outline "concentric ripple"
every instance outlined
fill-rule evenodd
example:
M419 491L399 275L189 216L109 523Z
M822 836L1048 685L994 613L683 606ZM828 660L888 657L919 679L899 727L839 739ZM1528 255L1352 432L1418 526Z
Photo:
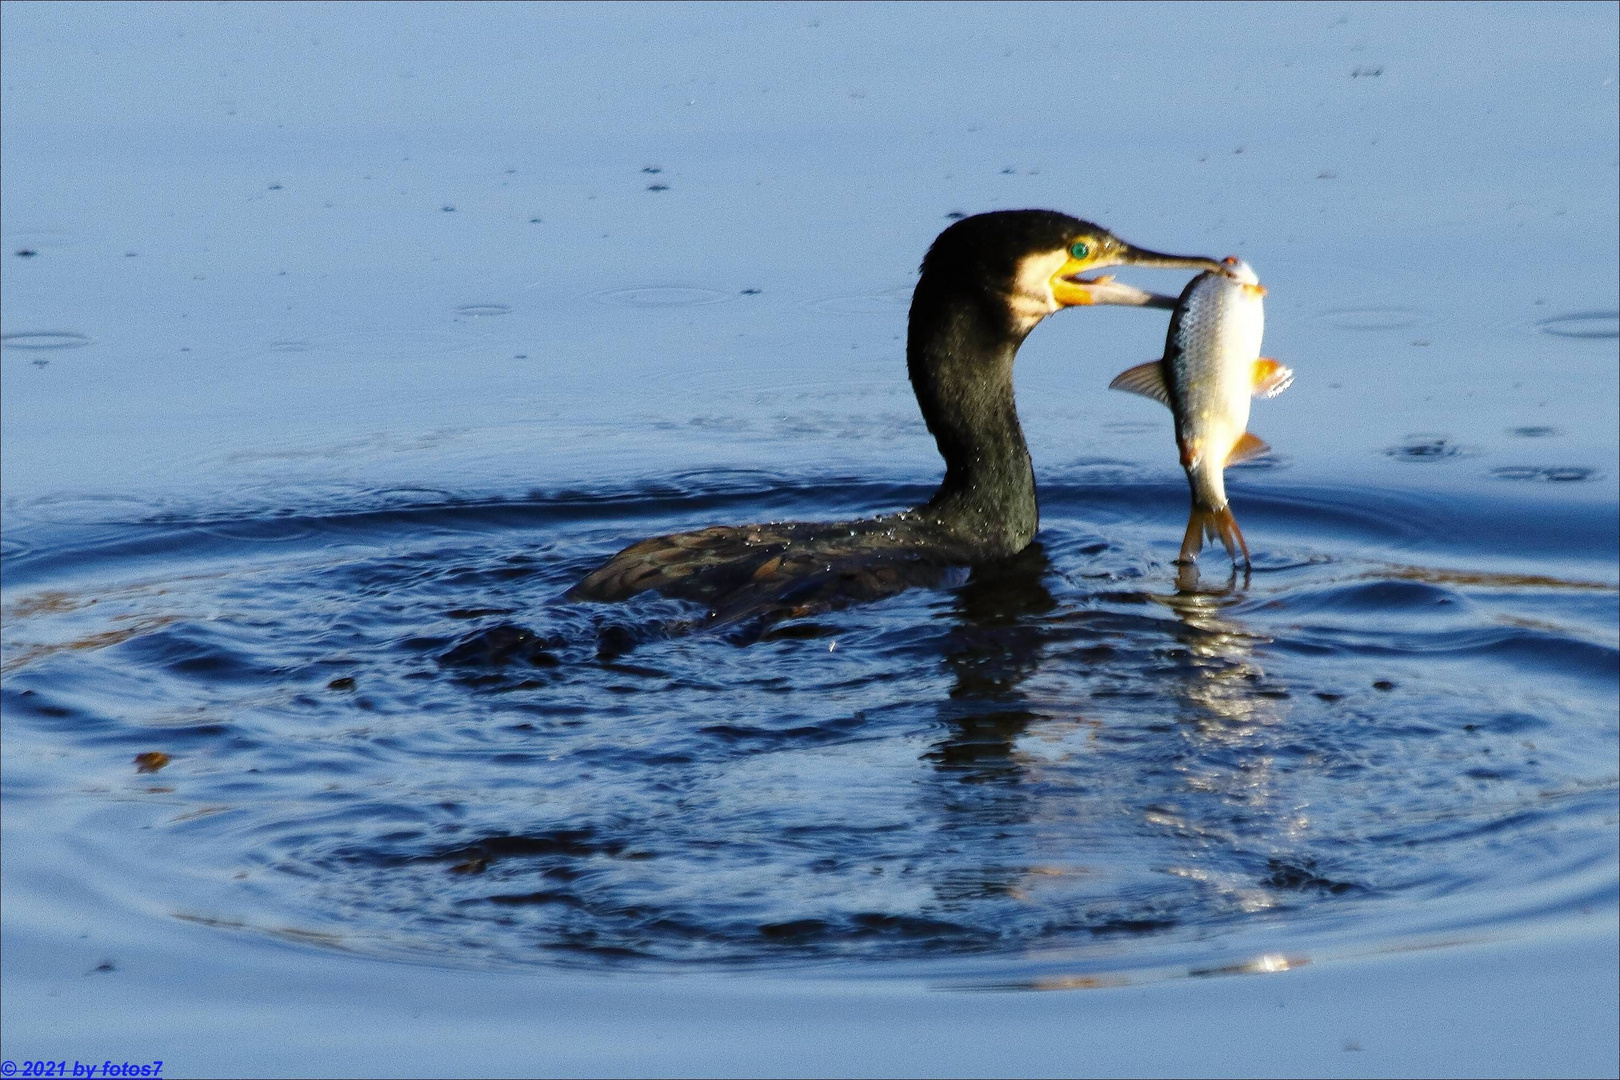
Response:
M1042 542L1015 560L877 603L745 630L709 631L703 610L650 596L619 606L565 604L560 594L594 562L634 537L722 518L779 517L786 482L766 476L676 477L657 491L546 496L471 505L421 494L301 514L45 517L6 533L4 695L12 798L52 797L80 846L138 902L189 919L382 955L464 965L865 963L978 956L992 963L1053 952L1118 969L1197 961L1233 935L1265 933L1281 950L1477 925L1529 904L1575 905L1594 865L1613 860L1616 651L1612 521L1600 514L1560 523L1563 547L1443 554L1457 520L1496 521L1475 536L1527 537L1536 507L1392 504L1384 494L1269 488L1244 504L1257 569L1245 584L1208 559L1198 590L1177 592L1171 565L1185 498L1175 485L1055 485L1044 491ZM839 502L875 513L898 493L805 482L802 514Z
M44 330L40 331L21 331L0 335L0 347L7 349L46 350L59 350L81 348L92 344L92 339L82 333L66 330Z
M1620 314L1613 311L1590 311L1557 316L1540 321L1537 325L1542 332L1557 337L1584 339L1613 339L1620 336Z

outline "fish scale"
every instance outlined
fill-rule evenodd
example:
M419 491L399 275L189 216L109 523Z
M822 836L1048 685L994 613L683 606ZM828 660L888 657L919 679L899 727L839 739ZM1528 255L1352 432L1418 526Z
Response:
M1276 396L1292 382L1292 370L1259 354L1264 330L1263 288L1247 263L1229 258L1224 272L1208 271L1193 279L1183 291L1171 320L1163 358L1121 372L1110 386L1156 399L1171 408L1182 462L1192 493L1192 508L1178 561L1193 563L1205 539L1220 539L1235 563L1248 564L1248 547L1229 509L1224 483L1224 467L1268 451L1266 444L1246 431L1253 396Z
M1173 410L1177 413L1177 435L1194 492L1205 508L1219 511L1227 506L1223 472L1229 455L1246 430L1253 393L1253 365L1259 358L1264 324L1263 299L1251 271L1248 281L1211 272L1198 276L1184 294L1168 338L1165 361Z

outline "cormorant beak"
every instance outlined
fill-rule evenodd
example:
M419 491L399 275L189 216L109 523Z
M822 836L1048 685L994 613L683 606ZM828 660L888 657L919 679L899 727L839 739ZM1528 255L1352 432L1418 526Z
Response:
M1222 272L1225 268L1220 261L1204 257L1169 255L1135 247L1120 240L1104 246L1096 255L1083 260L1070 257L1051 278L1053 296L1061 306L1102 305L1142 306L1173 309L1178 302L1177 297L1148 292L1114 280L1111 274L1088 279L1080 276L1083 272L1111 266L1135 266Z

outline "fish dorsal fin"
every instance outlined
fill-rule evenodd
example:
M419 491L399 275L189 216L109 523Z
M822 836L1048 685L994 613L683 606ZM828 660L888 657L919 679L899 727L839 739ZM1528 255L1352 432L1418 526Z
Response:
M1132 393L1155 400L1169 407L1170 403L1168 390L1165 384L1161 361L1153 360L1128 369L1116 376L1110 384L1110 388Z
M1254 396L1269 398L1276 396L1288 388L1294 379L1294 371L1273 358L1261 357L1254 362L1252 383Z
M1270 446L1252 433L1245 432L1230 451L1226 460L1226 465L1237 464L1260 456L1270 452Z

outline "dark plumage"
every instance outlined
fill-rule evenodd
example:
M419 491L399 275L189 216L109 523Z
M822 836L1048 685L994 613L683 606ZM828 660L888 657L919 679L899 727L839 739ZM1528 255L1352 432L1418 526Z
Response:
M1174 300L1104 280L1087 281L1077 276L1088 269L1124 264L1219 269L1212 259L1161 255L1131 247L1097 226L1050 210L992 212L959 220L940 234L923 260L910 311L907 351L908 371L919 405L946 465L944 481L929 502L912 510L860 521L723 526L647 539L626 548L571 588L570 600L617 601L647 590L707 604L721 621L776 611L793 614L884 596L913 585L938 583L951 569L1015 555L1032 541L1039 523L1034 474L1014 403L1013 364L1019 345L1041 319L1064 306L1102 303L1173 308Z

